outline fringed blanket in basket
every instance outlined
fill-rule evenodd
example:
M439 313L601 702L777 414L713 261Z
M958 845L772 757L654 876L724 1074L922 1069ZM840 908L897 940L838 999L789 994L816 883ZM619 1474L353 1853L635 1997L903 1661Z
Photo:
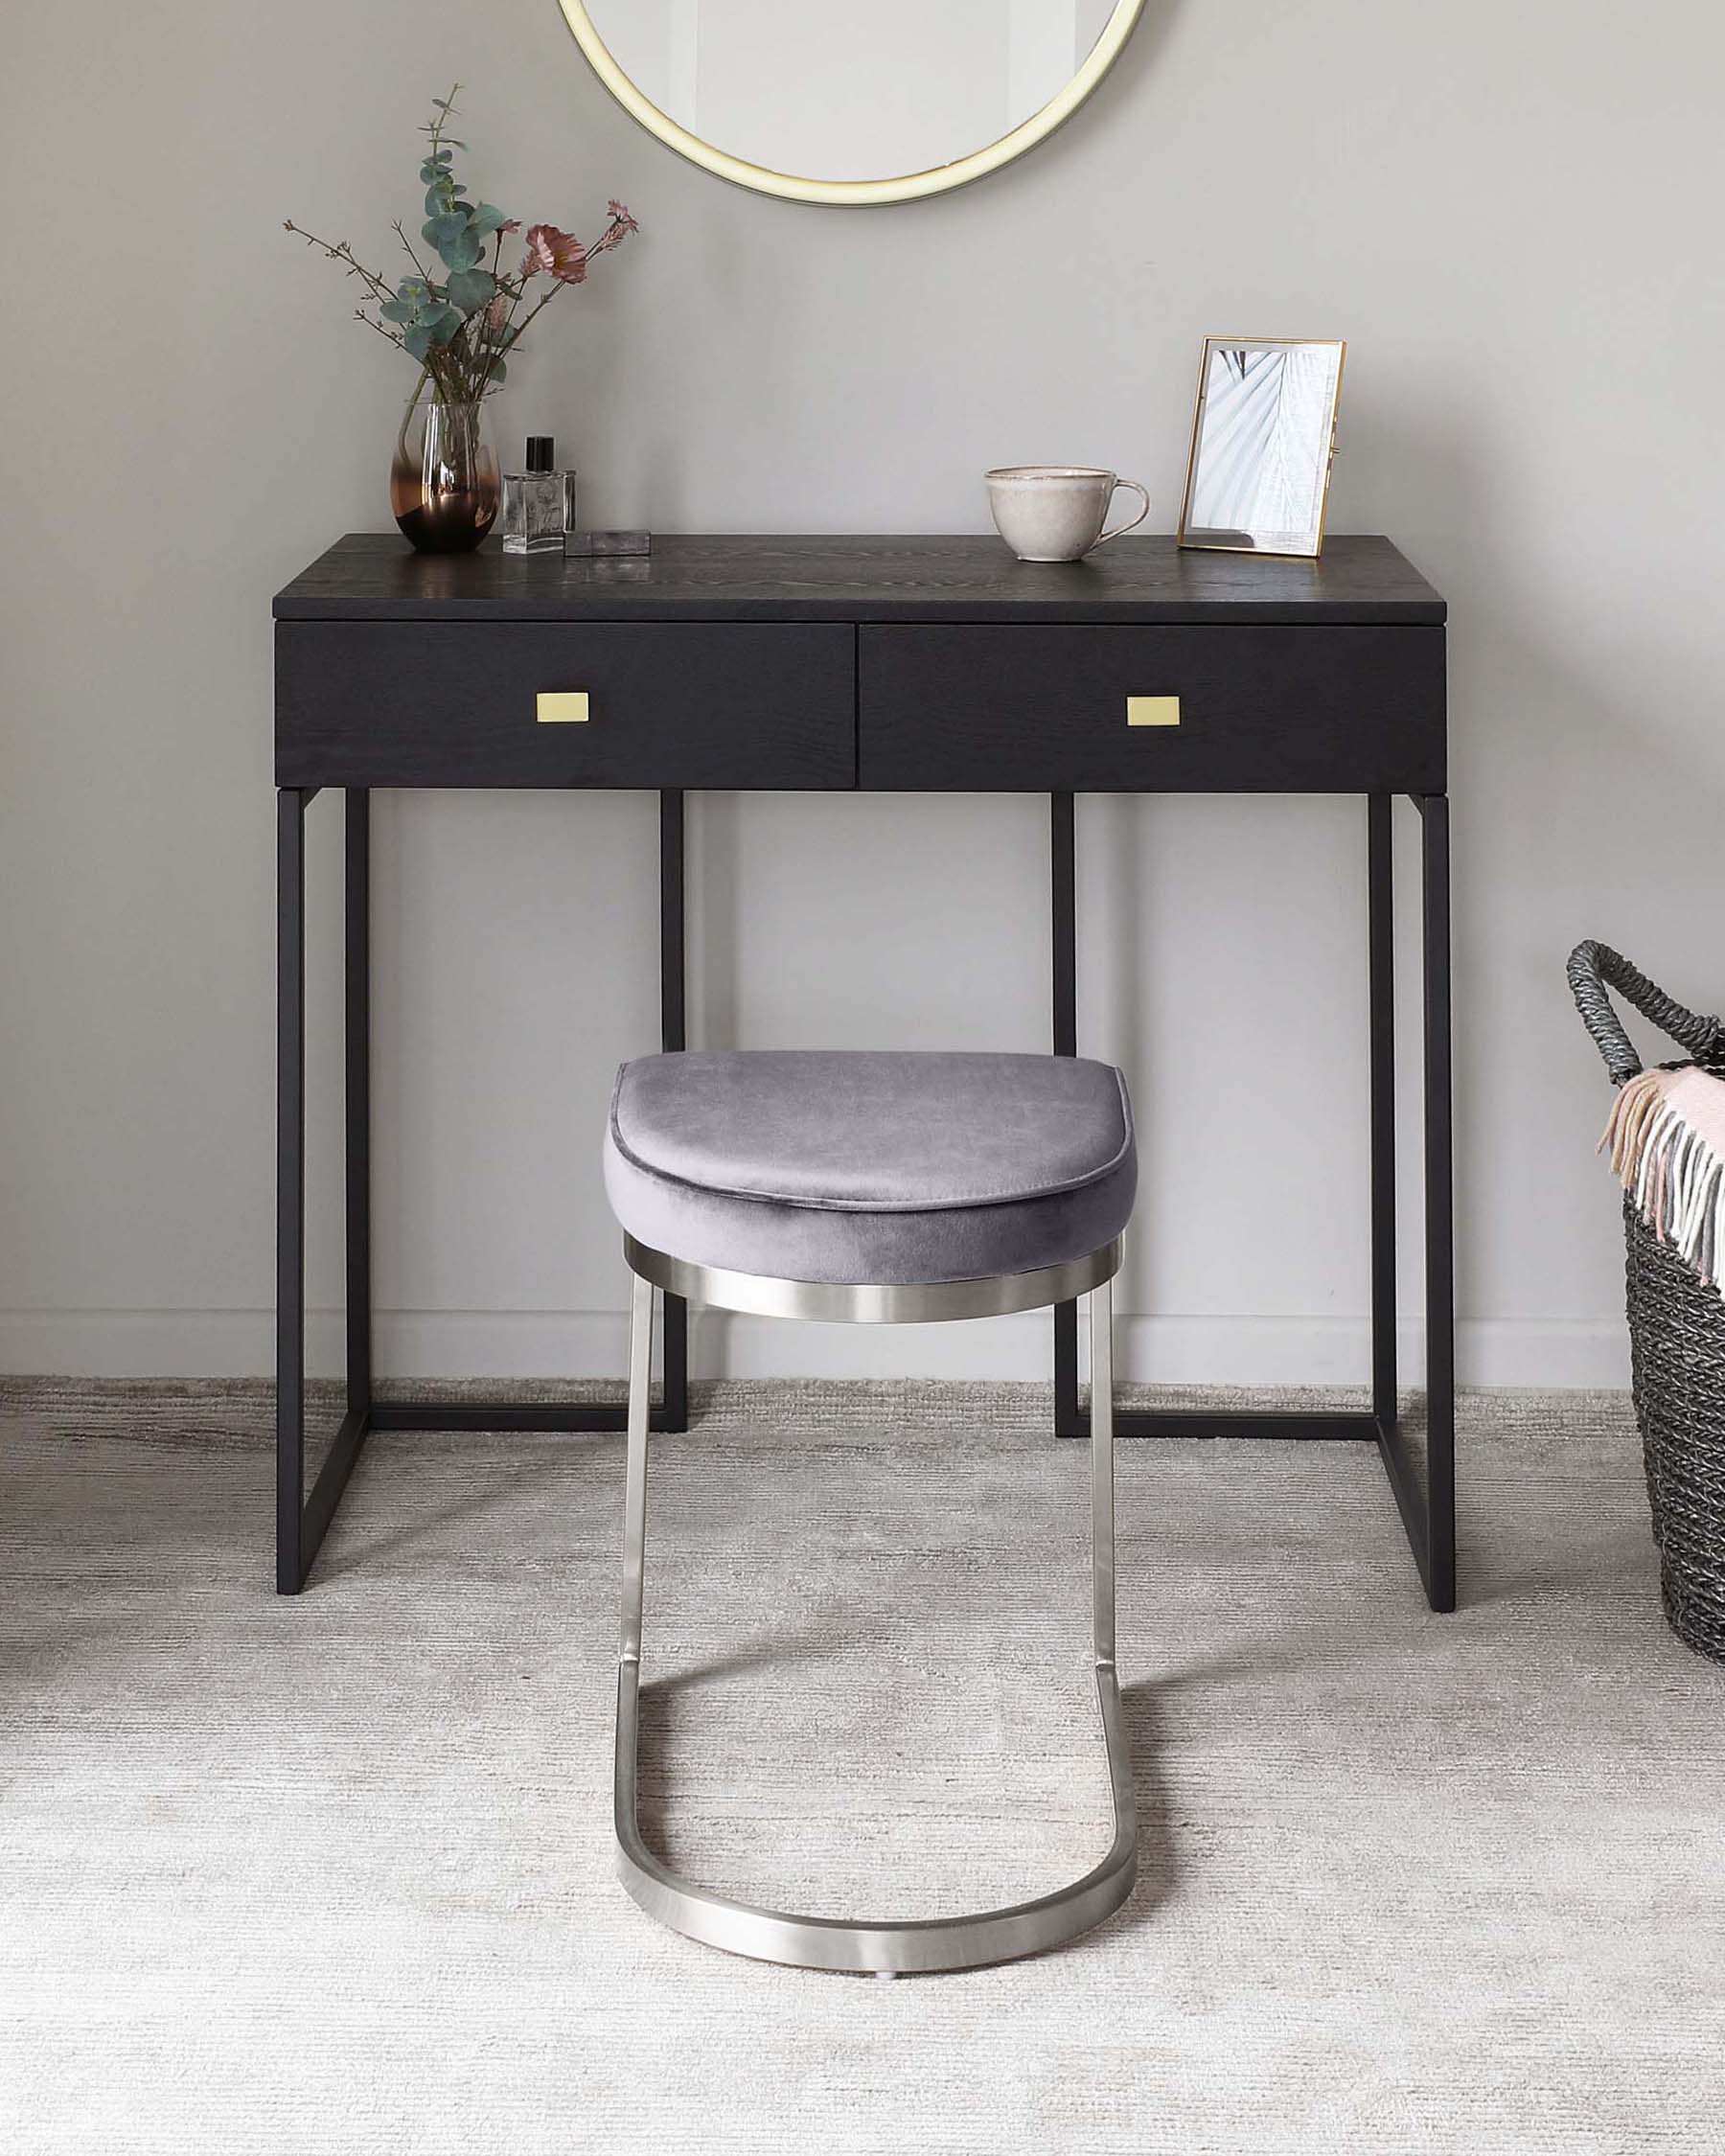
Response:
M1644 1071L1622 1084L1600 1144L1644 1222L1663 1241L1672 1245L1706 1284L1719 1287L1725 1256L1725 1081L1694 1067Z

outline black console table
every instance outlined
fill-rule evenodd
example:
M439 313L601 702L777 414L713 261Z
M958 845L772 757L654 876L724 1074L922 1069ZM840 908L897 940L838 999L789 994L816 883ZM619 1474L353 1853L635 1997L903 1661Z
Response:
M1052 1049L1076 1054L1073 795L1078 792L1350 792L1366 797L1372 1342L1370 1411L1303 1414L1121 1411L1120 1434L1255 1434L1371 1440L1379 1449L1432 1607L1455 1607L1450 1018L1444 602L1384 538L1335 538L1318 563L1178 550L1169 539L1128 538L1081 565L1019 565L996 539L672 538L644 562L579 562L501 555L418 557L393 535L342 539L276 597L276 776L279 792L278 1590L299 1592L368 1430L622 1428L622 1406L380 1402L373 1389L369 1197L369 790L376 787L652 789L659 792L662 1046L684 1046L683 794L696 789L1033 791L1051 797ZM309 1497L304 1489L304 816L323 788L346 791L347 1394L344 1419ZM1419 809L1423 870L1427 1406L1423 1472L1397 1413L1391 799L1400 792ZM1060 1435L1088 1434L1077 1385L1075 1308L1056 1312L1055 1417ZM686 1312L667 1307L661 1428L687 1426Z

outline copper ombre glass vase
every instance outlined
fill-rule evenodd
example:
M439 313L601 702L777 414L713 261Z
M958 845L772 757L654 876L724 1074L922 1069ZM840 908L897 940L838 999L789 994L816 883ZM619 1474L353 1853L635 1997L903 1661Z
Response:
M415 548L429 553L454 553L475 549L490 532L499 507L500 482L496 457L483 434L483 403L420 400L407 406L396 446L390 474L391 508L400 528Z

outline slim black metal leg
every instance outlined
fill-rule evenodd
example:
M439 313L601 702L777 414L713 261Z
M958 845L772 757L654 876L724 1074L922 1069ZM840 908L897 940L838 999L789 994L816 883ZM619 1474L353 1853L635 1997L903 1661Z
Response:
M685 908L684 886L684 794L679 791L665 791L660 793L660 968L661 1043L664 1052L681 1052L686 1046L685 970L684 965Z
M661 1042L665 1052L682 1052L686 1046L684 840L684 794L668 789L660 793L660 955ZM688 1333L687 1304L683 1298L666 1294L663 1312L663 1407L656 1427L671 1433L685 1432L688 1424L687 1356Z
M1077 1055L1076 983L1075 804L1070 791L1050 794L1051 955L1052 1047L1057 1057ZM1058 1304L1054 1311L1054 1412L1056 1436L1074 1438L1088 1436L1088 1417L1081 1413L1078 1395L1077 1306L1076 1301Z
M345 1412L310 1493L305 1490L304 1295L305 812L319 789L283 789L278 794L277 1590L286 1595L300 1593L367 1435L374 1430L596 1431L623 1429L627 1411L622 1403L418 1400L379 1402L374 1398L370 1140L370 803L367 790L348 791L345 848L345 1031L347 1367ZM661 1033L664 1049L678 1053L686 1045L684 946L684 797L667 790L660 801L660 900ZM687 1312L681 1298L665 1297L664 1401L654 1416L654 1429L679 1433L687 1428Z
M1422 800L1422 889L1423 893L1427 1392L1428 1410L1427 1474L1430 1555L1427 1588L1433 1609L1452 1612L1457 1600L1454 1484L1455 1362L1449 805L1446 796L1435 795Z
M304 1286L305 811L318 789L288 789L278 792L278 1185L277 1251L277 1593L293 1595L301 1590L370 1427L369 1136L368 798L350 799L347 831L347 1026L349 1357L346 1411L309 1496L305 1490Z
M278 890L277 1307L277 1490L276 1495L277 1593L297 1594L302 1583L304 1409L303 1387L304 1276L304 826L307 792L289 789L278 792Z
M1371 1412L1326 1411L1285 1413L1278 1411L1130 1409L1116 1408L1114 1419L1117 1437L1197 1436L1269 1436L1323 1440L1374 1438L1380 1426ZM1076 1055L1076 929L1074 795L1067 792L1051 794L1052 975L1053 1048L1056 1054ZM1077 1305L1069 1302L1055 1308L1055 1433L1059 1437L1089 1438L1091 1432L1090 1411L1080 1405L1077 1379Z
M1394 1422L1397 1412L1395 1118L1395 1073L1392 797L1375 793L1368 797L1368 859L1370 1173L1370 1269L1373 1414L1385 1423Z
M1077 1055L1076 1005L1075 803L1071 792L1056 792L1050 796L1050 844L1052 928L1051 975L1053 1053L1062 1056Z
M1375 793L1368 798L1368 904L1372 1345L1371 1410L1306 1411L1116 1409L1117 1436L1254 1436L1377 1442L1431 1606L1440 1612L1455 1608L1453 1216L1452 1212L1448 805L1445 796L1414 797L1422 818L1426 1113L1425 1117L1428 1374L1428 1451L1423 1491L1397 1419L1394 972L1392 799ZM1050 795L1053 1046L1055 1054L1076 1054L1074 796ZM1076 1306L1064 1304L1055 1311L1055 1431L1060 1437L1089 1435L1090 1418L1078 1402Z
M370 1127L370 994L369 790L351 789L346 798L345 948L345 1040L347 1403L350 1413L369 1412L373 1383Z
M1455 1396L1449 853L1448 802L1443 795L1412 797L1421 816L1426 1320L1426 1441L1423 1478L1393 1410L1374 1409L1381 1455L1431 1606L1436 1612L1453 1612L1457 1599L1454 1476Z

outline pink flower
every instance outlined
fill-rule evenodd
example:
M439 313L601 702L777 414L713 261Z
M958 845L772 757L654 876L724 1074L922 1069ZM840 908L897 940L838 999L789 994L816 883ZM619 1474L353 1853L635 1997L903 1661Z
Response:
M507 324L510 309L509 295L501 289L496 292L486 310L487 326L494 334L501 332Z
M527 247L520 273L524 281L542 270L560 282L573 286L586 280L589 252L576 238L549 224L536 224L527 231Z
M501 235L507 236L512 235L520 229L520 220L512 218L504 221L498 229Z
M608 251L619 244L632 234L638 232L639 226L625 205L613 199L609 205L609 212L611 221L600 239L594 242L588 253L595 255Z

